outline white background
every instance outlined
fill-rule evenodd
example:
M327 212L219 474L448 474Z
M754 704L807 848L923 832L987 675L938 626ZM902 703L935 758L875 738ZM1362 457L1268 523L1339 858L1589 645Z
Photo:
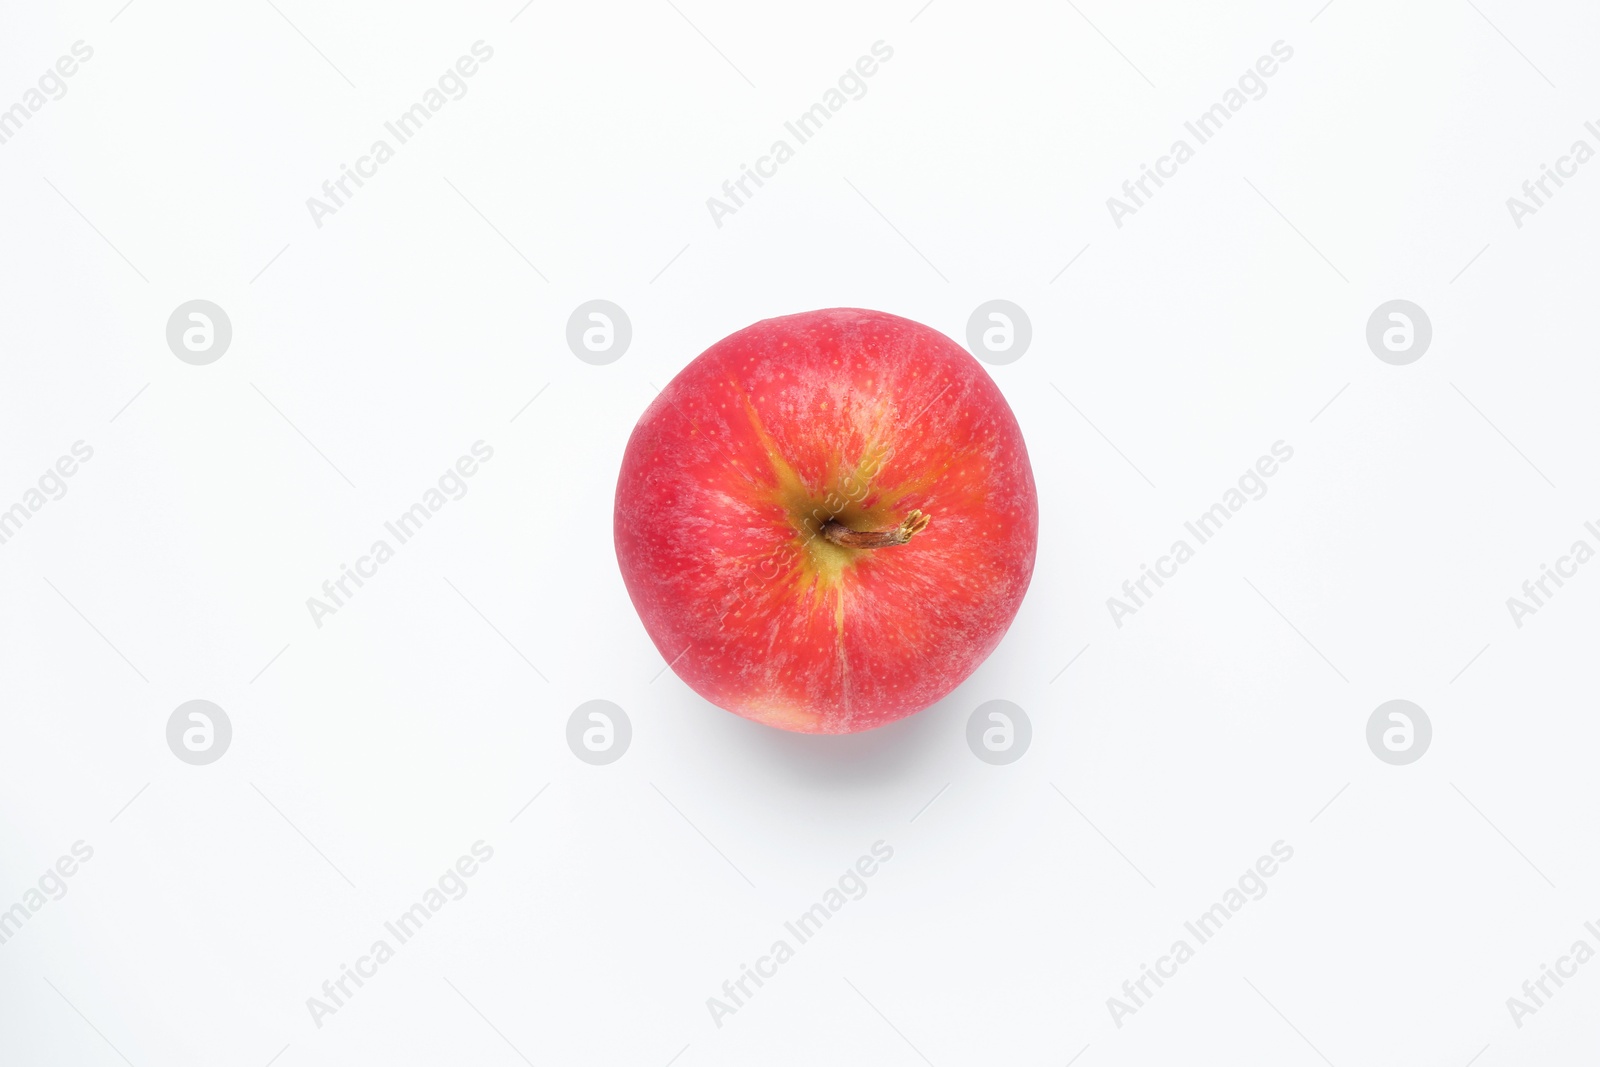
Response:
M0 1062L73 1065L676 1064L1567 1064L1595 1046L1600 965L1587 966L1519 1030L1505 1003L1600 918L1592 651L1600 567L1584 569L1518 629L1504 603L1598 519L1593 318L1598 165L1584 169L1519 230L1504 203L1600 117L1595 11L1577 3L1023 4L531 3L109 3L9 6L0 40L0 108L15 102L78 39L95 55L0 151L0 508L11 506L80 438L95 455L0 551L0 909L81 839L95 855L0 951ZM848 738L786 735L715 710L662 668L618 577L609 531L615 474L630 428L660 386L713 341L760 318L835 305L881 308L963 338L971 310L997 296L1028 310L1032 348L992 373L1022 423L1041 495L1040 547L1032 588L998 652L947 700L895 726ZM745 1008L716 1027L705 1003L880 838L895 857ZM1148 605L1117 628L1105 604L1281 438L1295 457ZM453 902L320 1029L305 1005L480 838L495 854ZM320 630L304 604L480 438L495 457ZM495 56L344 208L314 226L306 202L481 38ZM880 39L895 50L867 87L720 229L704 205ZM1295 858L1138 1013L1115 1025L1106 1004L1280 838ZM1105 204L1280 39L1294 57L1139 213L1115 227ZM1433 720L1432 748L1409 767L1380 763L1364 740L1368 715L1393 697L1417 701ZM1016 764L989 767L967 749L966 718L989 699L1014 700L1033 720L1033 746ZM568 714L596 697L627 709L633 747L610 767L580 763L563 739ZM627 309L634 342L608 367L580 363L563 339L568 314L593 297ZM172 709L200 697L227 710L234 741L214 765L186 766L164 740ZM1415 300L1433 320L1433 345L1409 367L1379 362L1363 337L1374 307ZM179 362L163 337L174 307L215 300L233 321L232 347L209 367Z

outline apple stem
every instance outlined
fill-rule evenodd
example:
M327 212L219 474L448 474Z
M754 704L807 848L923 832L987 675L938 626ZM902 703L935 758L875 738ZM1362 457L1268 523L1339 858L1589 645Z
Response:
M855 531L831 518L823 524L820 531L825 538L834 544L846 547L866 549L888 547L907 544L915 534L925 529L931 521L929 516L919 510L912 510L896 528L884 531Z

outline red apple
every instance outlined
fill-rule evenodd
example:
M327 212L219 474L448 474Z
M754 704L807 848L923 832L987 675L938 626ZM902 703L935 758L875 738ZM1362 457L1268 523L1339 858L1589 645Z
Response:
M884 312L831 308L758 322L714 344L673 379L642 416L626 448L615 499L614 536L622 577L650 637L677 674L700 695L726 710L785 730L843 734L880 726L930 706L969 676L996 647L1015 615L1030 581L1036 550L1038 515L1034 481L1020 428L1000 391L973 356L936 330Z

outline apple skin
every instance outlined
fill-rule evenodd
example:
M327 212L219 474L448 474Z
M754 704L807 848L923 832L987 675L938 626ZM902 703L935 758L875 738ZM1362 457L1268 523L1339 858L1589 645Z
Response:
M625 450L615 498L614 537L622 577L648 634L678 676L711 704L790 732L845 733L875 728L919 711L947 695L982 663L1005 634L1030 584L1039 524L1036 490L1021 430L1002 394L978 362L948 337L914 321L867 309L828 309L760 321L714 344L674 378L641 417ZM830 518L856 531L894 530L915 509L931 521L907 543L875 548L845 547L820 534Z

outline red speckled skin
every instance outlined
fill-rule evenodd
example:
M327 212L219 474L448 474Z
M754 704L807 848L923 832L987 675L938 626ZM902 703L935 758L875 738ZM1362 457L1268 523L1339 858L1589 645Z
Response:
M1005 634L1028 587L1035 558L1038 518L1036 491L1020 428L999 390L974 357L936 330L887 313L831 308L759 322L714 344L673 379L640 419L625 451L615 502L615 545L625 585L649 635L676 673L697 693L724 709L786 730L825 733L860 732L905 717L941 699L981 664ZM816 533L830 516L856 530L893 530L912 508L924 511L932 522L908 544L876 549L841 548Z

